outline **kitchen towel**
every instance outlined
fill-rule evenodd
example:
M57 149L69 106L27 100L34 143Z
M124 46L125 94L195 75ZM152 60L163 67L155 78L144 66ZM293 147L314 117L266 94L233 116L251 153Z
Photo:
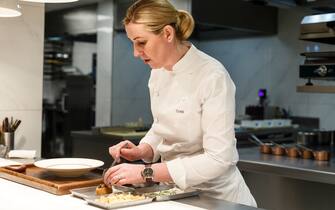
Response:
M20 165L23 164L15 161L14 161L2 158L0 158L0 167L8 166L13 165Z
M32 159L36 157L36 151L34 150L11 150L10 152L9 150L8 157L11 158L27 158Z

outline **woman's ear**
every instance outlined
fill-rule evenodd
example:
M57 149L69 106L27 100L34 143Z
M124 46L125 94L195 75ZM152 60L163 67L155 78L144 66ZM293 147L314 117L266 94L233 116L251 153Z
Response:
M172 42L175 38L175 29L170 25L166 25L163 29L163 35L165 39L169 42Z

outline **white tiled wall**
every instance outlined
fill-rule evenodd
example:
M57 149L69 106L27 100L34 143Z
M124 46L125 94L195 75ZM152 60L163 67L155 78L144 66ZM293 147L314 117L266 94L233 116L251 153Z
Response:
M37 154L40 155L41 149L41 133L42 107L43 53L44 27L44 6L41 4L22 3L22 16L14 18L0 18L0 119L11 116L23 120L15 135L15 145L16 149L32 149L37 150Z

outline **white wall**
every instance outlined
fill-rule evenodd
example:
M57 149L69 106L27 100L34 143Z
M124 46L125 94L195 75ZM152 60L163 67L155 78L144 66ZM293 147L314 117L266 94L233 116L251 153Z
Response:
M41 133L42 111L42 92L43 70L43 51L44 29L44 6L41 4L21 3L23 16L12 18L0 18L0 101L0 120L7 116L21 119L22 123L16 132L15 145L15 149L32 149L36 150L39 157L41 150Z
M217 59L223 63L229 72L237 87L236 98L237 114L242 115L246 106L257 103L257 92L259 88L267 88L270 100L270 104L288 109L292 115L298 116L315 117L320 118L320 128L327 129L335 129L334 121L335 117L334 107L335 101L335 94L317 94L296 92L296 86L305 84L307 80L299 78L299 64L303 64L304 58L300 54L308 46L318 45L321 51L335 51L335 45L325 45L309 42L299 40L300 23L302 19L307 12L300 8L287 10L280 10L278 20L278 32L277 36L227 40L201 41L198 47ZM324 82L326 85L335 85L334 81ZM315 81L315 84L322 83L319 81Z
M90 74L92 71L92 59L93 54L97 52L97 45L96 43L80 42L74 42L73 49L73 61L72 65L75 67L76 67L84 74Z
M113 23L114 1L105 0L100 2L98 6L97 29L97 55L96 90L96 107L95 126L111 126L112 106L112 71L113 43L114 36L113 31Z

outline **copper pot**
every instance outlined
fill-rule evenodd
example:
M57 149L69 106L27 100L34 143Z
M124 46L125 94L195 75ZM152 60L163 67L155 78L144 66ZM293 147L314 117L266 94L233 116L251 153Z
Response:
M300 152L300 156L304 159L312 159L313 157L313 151L308 149L302 149Z
M279 145L275 145L277 146L272 147L272 154L275 155L280 155L280 156L285 154L285 148Z
M324 161L328 161L330 158L330 152L324 150L320 150L318 151L314 151L313 154L315 160Z
M294 147L288 147L290 148L286 148L285 151L287 156L290 157L297 157L299 156L299 152L298 148Z
M261 153L266 154L271 154L272 151L271 148L273 145L272 143L263 143L258 137L253 134L250 134L250 140L258 145L259 145L259 149Z
M272 144L270 143L265 143L261 145L260 146L259 148L261 153L266 154L271 154L272 153L272 149L271 148Z

